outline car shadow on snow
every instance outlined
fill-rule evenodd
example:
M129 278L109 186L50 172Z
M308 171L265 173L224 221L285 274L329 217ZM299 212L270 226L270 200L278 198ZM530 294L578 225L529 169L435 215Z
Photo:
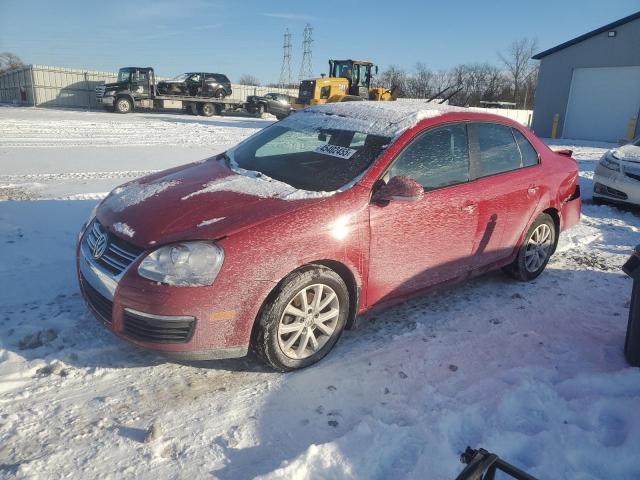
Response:
M362 463L371 460L371 452L362 459L352 457L366 447L350 445L349 437L359 425L381 422L396 432L403 449L402 471L397 470L393 460L379 465L380 471L397 478L409 473L427 452L413 444L398 429L406 428L411 436L417 432L439 427L428 422L438 420L438 415L424 419L431 411L452 413L449 409L459 392L474 388L476 382L497 382L496 400L515 383L538 382L538 368L547 371L554 378L550 386L585 372L613 372L626 368L622 352L631 283L616 267L584 265L559 253L542 275L532 282L517 282L498 271L487 273L460 284L439 289L363 315L356 330L345 332L333 352L313 367L284 375L280 388L274 390L256 415L259 420L256 426L238 425L254 432L246 435L259 439L254 446L226 449L227 460L224 468L210 473L222 479L251 478L271 472L307 452L311 457L304 461L318 460L318 445L339 440L331 449L331 455L344 455L354 476L368 476ZM482 425L470 424L467 430L449 432L446 424L438 441L453 451L462 451L468 445L481 445L493 440L483 435ZM533 437L508 451L511 460L526 468L535 468L537 459L528 448L545 448L544 439ZM499 414L494 412L482 421L489 426ZM515 381L513 370L519 370Z

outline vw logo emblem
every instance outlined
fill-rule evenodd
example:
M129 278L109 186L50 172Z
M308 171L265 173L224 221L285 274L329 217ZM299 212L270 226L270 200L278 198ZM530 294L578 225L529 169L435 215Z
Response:
M104 233L100 232L97 236L91 252L95 260L97 260L101 258L107 249L108 243L108 236Z

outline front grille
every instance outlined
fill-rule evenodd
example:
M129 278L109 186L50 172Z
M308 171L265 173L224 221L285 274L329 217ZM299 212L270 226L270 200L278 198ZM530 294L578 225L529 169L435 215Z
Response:
M107 247L103 254L97 258L93 257L92 260L101 267L116 276L120 275L124 271L142 254L144 250L129 243L111 234L95 219L88 230L84 241L89 253L93 254L96 243L101 236L106 236Z
M195 319L191 317L176 317L158 318L144 315L125 309L123 313L123 328L126 335L135 339L147 342L158 343L186 343L191 339L195 325Z
M299 90L299 99L300 103L309 103L312 98L314 97L314 93L316 85L314 80L303 80L300 85Z
M96 98L99 100L103 98L106 88L105 84L101 84L97 86L96 85L95 90Z
M106 298L88 283L85 278L81 276L81 284L87 301L94 312L104 321L111 324L112 318L112 313L113 305L111 301Z

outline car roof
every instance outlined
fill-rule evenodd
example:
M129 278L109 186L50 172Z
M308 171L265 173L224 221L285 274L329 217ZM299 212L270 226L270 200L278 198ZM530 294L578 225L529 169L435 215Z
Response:
M331 128L327 124L333 123L335 129L349 125L359 131L379 135L396 137L408 129L413 127L423 120L454 113L464 113L473 118L512 123L508 118L502 116L487 114L476 109L429 103L423 101L362 101L330 103L309 107L301 112L316 117L317 123L325 124L322 128ZM309 116L307 123L313 119Z

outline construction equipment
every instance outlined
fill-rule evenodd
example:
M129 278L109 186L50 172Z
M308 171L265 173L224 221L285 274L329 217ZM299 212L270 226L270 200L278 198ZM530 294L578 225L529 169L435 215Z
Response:
M298 102L294 106L297 110L312 105L345 101L358 101L365 100L386 101L395 100L393 89L389 90L382 87L371 87L372 76L378 72L378 67L371 62L347 59L349 60L329 60L329 76L320 78L300 81Z

